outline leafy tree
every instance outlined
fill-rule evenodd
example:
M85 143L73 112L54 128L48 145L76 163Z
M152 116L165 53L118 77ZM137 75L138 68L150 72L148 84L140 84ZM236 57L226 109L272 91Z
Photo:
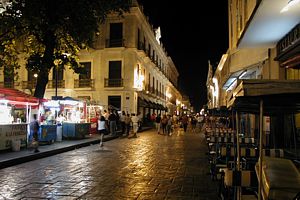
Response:
M78 61L78 52L82 49L86 48L92 45L94 37L98 32L99 24L104 22L107 15L111 12L116 12L121 16L124 12L128 12L131 4L131 0L1 0L0 5L0 68L8 68L15 69L20 67L19 61L21 56L26 62L26 68L39 74L38 75L34 97L43 98L48 80L48 75L51 69L57 65L68 66L78 73L82 68Z

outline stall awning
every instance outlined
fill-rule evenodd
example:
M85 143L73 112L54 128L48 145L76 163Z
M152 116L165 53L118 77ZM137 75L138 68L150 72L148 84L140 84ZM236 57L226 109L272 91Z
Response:
M39 103L39 99L23 92L16 89L8 88L0 88L0 100L8 100L10 104L17 105L30 105L37 106Z

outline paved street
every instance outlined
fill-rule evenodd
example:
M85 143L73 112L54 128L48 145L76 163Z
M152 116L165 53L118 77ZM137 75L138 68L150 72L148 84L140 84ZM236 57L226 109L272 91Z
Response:
M102 149L97 145L93 145L53 156L29 162L0 170L0 199L94 199L185 199L216 200L217 187L215 182L211 181L208 172L208 162L205 153L208 149L205 145L203 134L188 133L184 134L181 132L168 136L159 135L153 131L146 131L140 134L138 138L128 139L117 139L106 142Z

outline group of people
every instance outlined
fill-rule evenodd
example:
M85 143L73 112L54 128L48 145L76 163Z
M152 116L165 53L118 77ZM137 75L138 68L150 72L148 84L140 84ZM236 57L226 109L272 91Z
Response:
M100 135L100 142L99 144L101 148L103 145L103 139L104 135L110 134L112 136L117 136L121 137L125 135L129 138L133 137L137 137L137 133L139 129L141 126L142 120L140 116L140 113L137 114L133 113L130 115L129 113L125 113L123 110L120 116L116 110L110 110L108 113L106 109L102 115L100 112L98 119L98 132ZM122 129L120 135L116 134L118 129ZM130 137L130 133L131 129L133 133Z
M161 134L161 129L163 135L171 135L174 129L174 127L178 127L183 128L183 132L187 132L188 124L192 125L191 126L191 132L196 132L196 128L199 126L200 130L203 125L204 121L204 117L200 115L184 115L180 116L174 115L173 116L165 114L161 116L160 114L156 115L154 112L151 116L155 123L157 132L159 134Z

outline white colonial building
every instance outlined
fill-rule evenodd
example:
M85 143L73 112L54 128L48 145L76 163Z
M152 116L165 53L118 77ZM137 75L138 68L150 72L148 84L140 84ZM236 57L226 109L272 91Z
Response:
M57 77L55 71L50 72L45 98L51 98L56 95L64 97L69 96L75 98L84 99L91 103L101 105L105 107L111 105L119 109L133 113L140 112L144 115L149 113L176 112L176 100L181 101L181 95L177 88L177 81L179 74L172 60L167 54L160 40L161 35L160 28L154 29L148 21L146 16L143 13L143 8L134 1L130 11L121 17L116 14L109 15L104 23L100 25L100 30L95 39L94 45L87 50L81 51L79 55L80 61L85 67L87 74L77 74L67 67L58 70ZM19 80L13 79L0 75L0 85L20 89L28 93L33 91L35 84L35 77L23 67L18 70Z

